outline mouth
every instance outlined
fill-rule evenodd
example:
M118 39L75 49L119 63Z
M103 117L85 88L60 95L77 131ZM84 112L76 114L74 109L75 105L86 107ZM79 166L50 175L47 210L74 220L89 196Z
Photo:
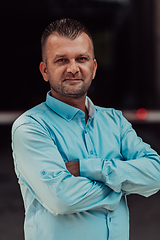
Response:
M82 79L74 78L66 78L68 79L64 79L64 81L82 81Z
M70 78L66 79L65 78L63 82L67 82L71 84L74 84L82 82L82 79Z

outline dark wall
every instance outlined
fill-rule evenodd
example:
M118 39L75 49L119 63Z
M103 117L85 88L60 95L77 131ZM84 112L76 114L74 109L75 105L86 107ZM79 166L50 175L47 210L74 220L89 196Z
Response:
M82 0L71 0L65 1L61 0L47 1L30 1L9 2L5 2L1 14L1 56L3 63L1 66L0 108L0 110L11 110L20 109L25 110L45 100L46 93L50 88L43 80L39 71L39 64L41 60L40 38L44 29L50 22L62 17L70 17L75 18L83 22L92 32L95 44L96 57L98 62L98 68L97 75L90 90L89 95L95 103L103 106L123 109L128 108L132 109L142 107L151 108L155 108L159 107L156 100L155 87L154 29L154 23L153 19L154 11L154 1L150 0L141 0L137 1L131 0L129 4L108 3L104 1Z

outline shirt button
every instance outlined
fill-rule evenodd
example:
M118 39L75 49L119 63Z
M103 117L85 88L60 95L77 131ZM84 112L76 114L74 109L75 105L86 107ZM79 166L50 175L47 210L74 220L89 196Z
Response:
M43 176L46 175L46 171L44 170L42 170L41 173Z
M87 130L84 130L84 133L87 134Z
M90 154L93 155L93 150L92 151L91 149Z
M113 219L109 218L109 222L113 221L111 220Z
M70 115L67 115L67 119L70 119Z

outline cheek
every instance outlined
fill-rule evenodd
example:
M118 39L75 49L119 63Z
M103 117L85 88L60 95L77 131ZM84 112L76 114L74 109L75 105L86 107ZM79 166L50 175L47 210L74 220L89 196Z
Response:
M54 68L50 68L49 70L48 68L48 74L50 77L50 79L54 80L55 82L57 78L57 81L60 77L61 73L58 69Z
M86 76L88 75L88 76L92 75L93 71L93 66L83 66L80 68L82 73Z
M94 66L91 66L90 69L90 75L92 78L93 79L95 75Z
M52 73L56 78L60 78L65 74L66 68L62 66L63 67L60 67L52 69Z

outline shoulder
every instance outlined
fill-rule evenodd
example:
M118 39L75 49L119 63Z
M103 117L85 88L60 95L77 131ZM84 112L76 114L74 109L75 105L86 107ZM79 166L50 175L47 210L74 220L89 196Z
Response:
M25 112L20 116L17 118L13 124L12 128L12 132L13 132L18 128L25 125L30 124L30 125L33 124L39 123L41 122L43 117L48 110L49 112L49 110L46 104L44 103L42 103L38 105Z
M114 109L115 108L108 108L97 106L95 106L96 111L98 114L102 114L112 117L116 117L121 118L122 116L122 111Z
M104 119L108 122L113 122L117 125L121 126L122 127L126 125L127 124L128 126L131 125L128 121L123 115L121 110L117 110L113 108L107 108L96 106L95 107L97 113L97 117L99 117L104 120Z

